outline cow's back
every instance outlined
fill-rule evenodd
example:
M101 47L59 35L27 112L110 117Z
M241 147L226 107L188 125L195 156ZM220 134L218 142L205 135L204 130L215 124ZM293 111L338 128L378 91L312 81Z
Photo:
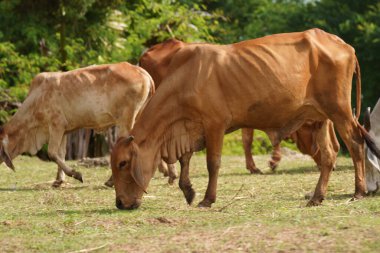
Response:
M33 103L33 109L39 115L44 115L45 118L50 119L58 118L63 116L67 125L67 130L72 130L80 127L84 127L100 129L108 127L115 124L116 120L122 115L126 107L134 108L142 106L148 95L151 85L148 74L140 68L127 63L119 63L87 67L67 72L63 72L43 73L37 76L33 83L26 102Z
M197 105L199 111L206 107L211 115L224 114L219 117L230 118L231 124L243 126L249 125L264 129L270 127L280 128L295 115L309 105L314 108L315 114L320 113L318 97L324 95L324 91L328 89L333 90L330 83L324 81L330 78L332 82L337 76L328 77L329 71L323 76L320 72L334 69L333 74L344 74L341 69L352 70L354 66L354 49L335 36L317 29L313 29L305 32L274 35L229 45L216 45L206 44L190 45L177 52L170 64L169 77L163 82L170 84L167 92L171 89L186 90L187 92L180 95L179 103ZM286 111L281 110L282 105L286 106ZM353 64L348 69L347 64Z

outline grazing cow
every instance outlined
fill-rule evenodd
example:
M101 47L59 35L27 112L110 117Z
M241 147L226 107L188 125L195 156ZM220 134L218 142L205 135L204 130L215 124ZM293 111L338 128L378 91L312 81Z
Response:
M143 69L125 62L123 63L93 66L66 72L40 73L32 81L28 95L21 107L13 117L0 129L0 162L4 161L10 168L14 168L11 160L20 154L26 152L34 155L46 143L48 143L48 155L58 166L58 172L53 186L58 187L63 182L65 174L82 182L82 175L65 164L66 140L65 133L80 128L91 128L97 130L103 130L113 125L120 126L119 136L127 136L132 127L137 114L145 103L150 94L154 93L154 84L149 74Z
M365 148L366 162L365 160L366 168L366 179L367 189L369 193L375 193L378 191L380 182L380 161L366 145ZM375 142L376 146L380 147L380 99L379 99L373 110L370 115L370 108L368 108L364 117L364 124L366 129L373 138Z
M153 46L142 55L139 61L139 66L147 70L152 77L155 83L157 89L166 76L170 76L169 67L172 60L178 51L185 47L194 45L197 43L187 43L174 39L170 39L162 43ZM313 123L305 123L301 128L293 133L289 136L296 144L300 151L305 154L309 155L314 159L318 166L320 166L320 154L318 145L315 140L316 135L314 130L317 124ZM256 166L252 156L251 148L253 140L253 134L254 132L252 128L242 128L242 139L245 156L247 170L254 174L256 173L261 174L261 171ZM277 167L281 157L280 144L274 146L271 160L268 162L273 171ZM334 132L333 124L328 123L329 132L327 133L331 135L332 144L336 153L339 151L339 145ZM174 169L174 167L169 167L169 171ZM271 135L270 133L268 137L272 140ZM189 73L190 76L193 73Z
M142 197L153 175L155 166L162 157L168 164L179 160L181 164L180 186L188 203L191 204L195 195L189 177L189 160L191 153L206 148L206 156L209 179L205 196L198 206L209 207L215 202L218 173L220 165L224 134L242 127L260 129L273 133L275 145L306 122L316 123L316 141L319 147L321 156L320 177L313 196L307 206L320 205L326 193L328 181L337 155L331 144L327 119L331 120L345 143L352 157L355 168L355 198L363 198L366 190L365 182L363 136L371 150L375 148L368 133L357 121L360 110L361 85L359 65L353 48L338 37L318 29L312 29L304 32L278 34L229 45L195 44L180 49L171 61L169 68L169 75L143 110L129 137L119 139L111 154L111 164L116 194L116 206L120 209L133 209L140 206ZM356 101L357 115L353 117L350 103L351 99L352 78L355 72L357 94Z

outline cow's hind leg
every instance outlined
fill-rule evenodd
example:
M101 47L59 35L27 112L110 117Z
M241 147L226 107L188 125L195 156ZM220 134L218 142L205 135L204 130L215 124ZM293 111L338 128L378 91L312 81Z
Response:
M176 172L175 165L173 164L167 164L162 160L161 160L158 166L158 168L159 172L163 173L163 174L166 178L167 176L169 177L168 182L169 184L173 184L175 179L177 178L177 174Z
M54 129L50 134L48 146L48 154L51 160L55 162L64 172L67 176L72 177L82 182L83 182L82 176L81 173L71 169L70 167L65 164L64 159L60 158L59 151L64 138L66 138L64 135L64 131L61 131Z
M334 165L336 160L337 154L334 148L332 141L329 137L328 132L329 131L327 121L324 121L320 127L317 131L316 141L319 146L321 159L320 162L320 177L313 196L308 203L307 206L315 206L321 204L326 195L328 182Z
M195 196L195 191L193 190L191 182L189 176L189 165L192 154L193 153L186 153L179 159L181 167L180 177L179 182L179 186L183 193L188 204L191 205Z
M63 170L59 165L58 167L56 179L51 186L56 188L61 186L65 179L65 175ZM58 154L60 158L64 161L65 161L66 150L67 136L65 135L62 140L62 142L60 146Z
M174 181L177 177L176 168L175 170L175 165L173 164L168 164L167 167L168 165L168 169L169 177L168 182L171 186L174 182Z
M252 153L251 150L252 147L254 130L251 128L243 128L242 131L242 139L245 156L246 165L246 169L252 174L262 174L262 172L257 168L253 159Z
M273 151L271 156L271 160L269 161L269 165L273 172L276 169L281 159L281 151L280 144L277 144L273 146Z
M355 190L354 199L360 199L366 196L366 184L365 180L364 159L364 141L356 122L352 119L349 121L334 121L334 124L346 146L352 158L355 169Z

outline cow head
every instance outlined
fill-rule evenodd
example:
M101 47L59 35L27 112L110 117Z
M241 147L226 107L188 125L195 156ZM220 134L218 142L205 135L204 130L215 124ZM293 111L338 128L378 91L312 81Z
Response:
M116 197L116 206L120 209L137 209L141 204L142 196L146 189L148 184L148 181L142 170L141 163L141 157L139 157L139 146L133 141L134 137L132 136L120 138L114 147L111 156L111 161L112 173L115 187Z
M0 127L0 165L2 162L6 162L5 163L10 169L15 170L12 160L8 152L8 142L9 144L8 136L2 127Z

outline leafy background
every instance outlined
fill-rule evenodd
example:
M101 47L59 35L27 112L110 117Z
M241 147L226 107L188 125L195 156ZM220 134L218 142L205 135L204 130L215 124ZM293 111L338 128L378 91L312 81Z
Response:
M173 37L189 42L202 41L217 43L231 43L274 33L300 31L313 27L317 27L338 35L355 48L361 65L363 90L362 99L363 108L374 105L380 94L380 87L378 83L380 72L380 11L380 1L366 0L230 0L223 1L209 0L133 0L129 1L115 0L41 0L35 1L21 0L0 1L0 105L21 102L25 99L31 79L40 72L49 71L65 71L89 65L125 61L136 63L143 51L151 46L164 40ZM0 121L5 123L16 110L12 107L2 106L0 113ZM258 148L254 151L261 153L269 151L270 147L265 135L258 133L264 144L265 149ZM237 139L237 135L229 139Z

